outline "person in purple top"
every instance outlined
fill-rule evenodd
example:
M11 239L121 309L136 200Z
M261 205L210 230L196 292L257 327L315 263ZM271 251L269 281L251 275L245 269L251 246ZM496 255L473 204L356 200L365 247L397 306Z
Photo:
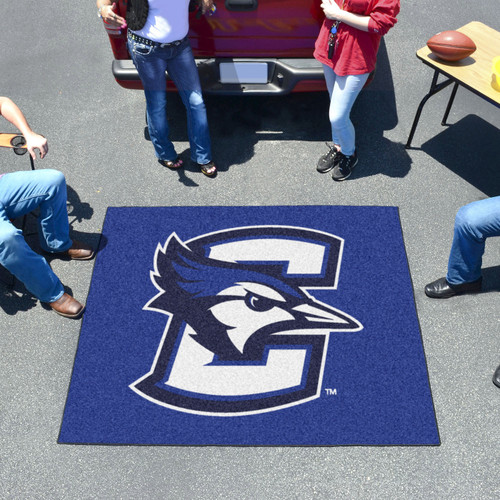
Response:
M40 245L45 252L77 260L87 260L93 258L94 250L87 245L70 239L68 218L66 205L67 199L66 184L64 176L61 172L51 169L42 170L13 172L0 175L0 264L22 282L29 291L41 301L47 303L56 313L69 318L79 318L83 312L84 306L65 291L62 284L50 267L46 259L32 250L26 242L21 230L15 227L11 221L38 208L40 213L37 220ZM6 97L0 97L0 115L16 126L25 138L29 154L35 159L37 150L41 159L46 156L48 149L47 140L41 135L33 132L20 109L12 100Z

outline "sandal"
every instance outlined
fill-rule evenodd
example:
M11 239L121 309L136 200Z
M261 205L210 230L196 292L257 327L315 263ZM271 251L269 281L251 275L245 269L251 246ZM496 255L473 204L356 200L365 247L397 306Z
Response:
M215 177L217 173L217 168L213 161L208 162L210 163L205 164L201 164L197 163L198 167L200 168L202 173L208 177Z
M168 168L173 169L178 169L182 167L183 165L183 160L178 157L176 159L172 161L166 160L158 160L160 164Z

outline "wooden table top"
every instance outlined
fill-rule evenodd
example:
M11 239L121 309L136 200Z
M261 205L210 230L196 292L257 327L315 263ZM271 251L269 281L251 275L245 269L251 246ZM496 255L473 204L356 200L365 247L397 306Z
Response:
M417 51L417 57L427 64L454 79L462 83L471 90L481 95L494 104L500 106L500 91L495 90L492 86L492 73L493 59L500 55L500 32L497 31L480 22L472 22L456 30L465 34L471 38L476 45L477 49L472 55L460 61L454 62L449 62L441 60L434 55L427 46L422 48Z

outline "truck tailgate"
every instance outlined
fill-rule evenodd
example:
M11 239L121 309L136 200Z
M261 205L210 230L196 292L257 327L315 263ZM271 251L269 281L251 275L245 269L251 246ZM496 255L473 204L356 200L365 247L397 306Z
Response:
M192 17L190 36L195 57L278 57L301 58L311 57L315 41L324 16L320 6L321 0L225 0L218 0L216 13L212 16Z
M314 44L324 17L320 0L217 0L217 11L211 16L192 12L190 16L190 29L189 36L204 92L229 95L254 94L285 94L291 92L316 91L325 89L322 65L313 58ZM126 29L107 29L115 59L112 66L113 76L122 87L133 89L143 88L126 46ZM126 0L118 0L118 12L125 16ZM168 77L166 89L171 90L175 88Z

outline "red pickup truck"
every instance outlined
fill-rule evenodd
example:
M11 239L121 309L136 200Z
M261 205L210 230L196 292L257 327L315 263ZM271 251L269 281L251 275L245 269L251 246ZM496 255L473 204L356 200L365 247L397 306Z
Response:
M312 57L314 46L324 15L320 7L321 0L218 0L214 16L202 15L195 10L190 15L190 30L189 34L204 93L232 95L248 94L273 95L294 92L325 90L322 66ZM126 48L126 29L107 29L114 56L112 71L117 82L123 87L131 89L141 89L142 85ZM126 0L118 0L117 12L125 18ZM173 90L174 86L168 81L167 87Z

